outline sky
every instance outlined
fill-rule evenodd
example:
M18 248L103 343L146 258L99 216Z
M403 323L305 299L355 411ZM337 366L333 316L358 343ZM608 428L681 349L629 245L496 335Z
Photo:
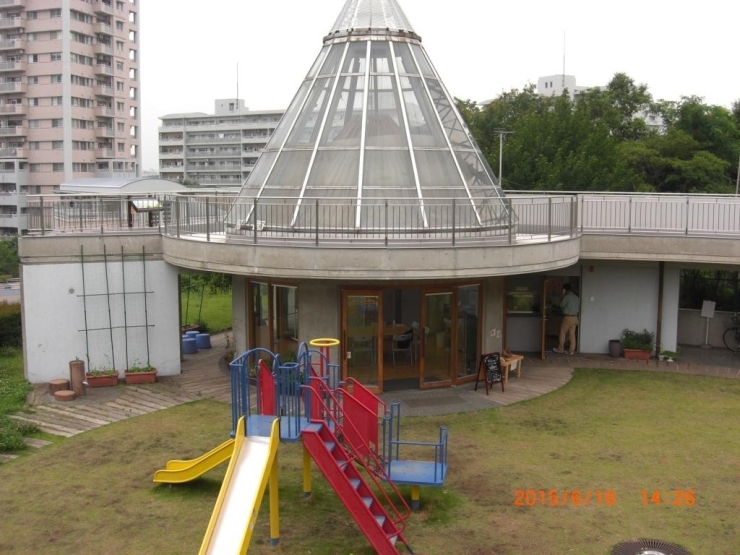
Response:
M662 0L620 1L530 0L526 2L495 2L488 0L397 0L452 96L482 102L510 89L521 89L543 76L564 73L576 76L578 86L605 85L616 72L623 72L646 86L655 99L678 100L682 96L698 95L707 103L729 107L740 95L740 1L708 0L698 3ZM240 97L251 110L286 109L322 46L322 39L331 29L346 0L272 0L264 2L239 0L209 0L202 5L178 0L138 0L140 14L141 64L142 162L143 171L158 169L158 129L162 115L185 112L214 113L214 99Z

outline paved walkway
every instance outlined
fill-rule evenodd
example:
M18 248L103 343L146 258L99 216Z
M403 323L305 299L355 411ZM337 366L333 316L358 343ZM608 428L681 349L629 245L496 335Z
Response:
M14 418L34 423L46 432L67 437L113 422L200 399L208 398L230 403L230 384L228 368L222 359L232 344L227 333L211 337L212 349L185 356L180 376L162 378L155 384L143 386L120 386L103 388L88 388L87 394L71 402L57 402L46 391L46 386L38 386L30 397L32 412L15 414ZM484 383L475 392L473 383L457 387L422 391L410 390L382 394L382 399L387 403L400 401L403 416L432 415L471 411L506 405L543 395L560 387L569 381L575 367L639 370L740 378L740 353L733 353L725 349L702 349L698 347L682 347L680 362L634 361L600 355L578 355L572 356L549 353L544 361L534 354L525 354L521 378L510 377L504 393L498 384L486 395Z

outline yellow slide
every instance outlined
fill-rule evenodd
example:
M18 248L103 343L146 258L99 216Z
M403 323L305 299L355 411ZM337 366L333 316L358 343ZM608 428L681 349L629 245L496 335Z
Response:
M245 436L245 421L243 416L238 423L233 453L199 553L225 555L246 553L248 548L261 502L272 471L280 439L278 418L273 422L270 437Z
M229 459L233 455L235 439L230 439L209 452L193 460L173 460L168 462L165 469L159 470L155 473L153 481L156 483L167 483L172 484L188 482L195 479Z

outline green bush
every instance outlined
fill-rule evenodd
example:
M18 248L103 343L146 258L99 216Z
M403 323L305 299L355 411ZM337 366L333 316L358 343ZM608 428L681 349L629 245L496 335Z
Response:
M18 422L4 415L0 417L0 452L19 451L28 448L23 440L25 436L30 435L38 431L36 426Z
M20 304L16 304L0 303L0 347L8 346L19 347L22 343L21 310Z
M640 332L627 329L623 331L621 342L623 348L628 349L637 349L641 350L652 351L654 346L654 333L645 329Z

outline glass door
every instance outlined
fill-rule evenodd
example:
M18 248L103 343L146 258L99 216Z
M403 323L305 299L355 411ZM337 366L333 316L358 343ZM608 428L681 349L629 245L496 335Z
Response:
M381 300L382 296L380 291L344 291L343 296L343 325L344 335L342 343L343 359L343 376L354 378L367 387L375 391L380 391L382 382L382 351L383 345L380 325L382 314Z
M453 337L457 330L456 313L453 292L448 291L442 292L424 292L424 296L421 331L420 336L422 357L420 387L434 387L438 385L446 385L451 381L454 362Z

